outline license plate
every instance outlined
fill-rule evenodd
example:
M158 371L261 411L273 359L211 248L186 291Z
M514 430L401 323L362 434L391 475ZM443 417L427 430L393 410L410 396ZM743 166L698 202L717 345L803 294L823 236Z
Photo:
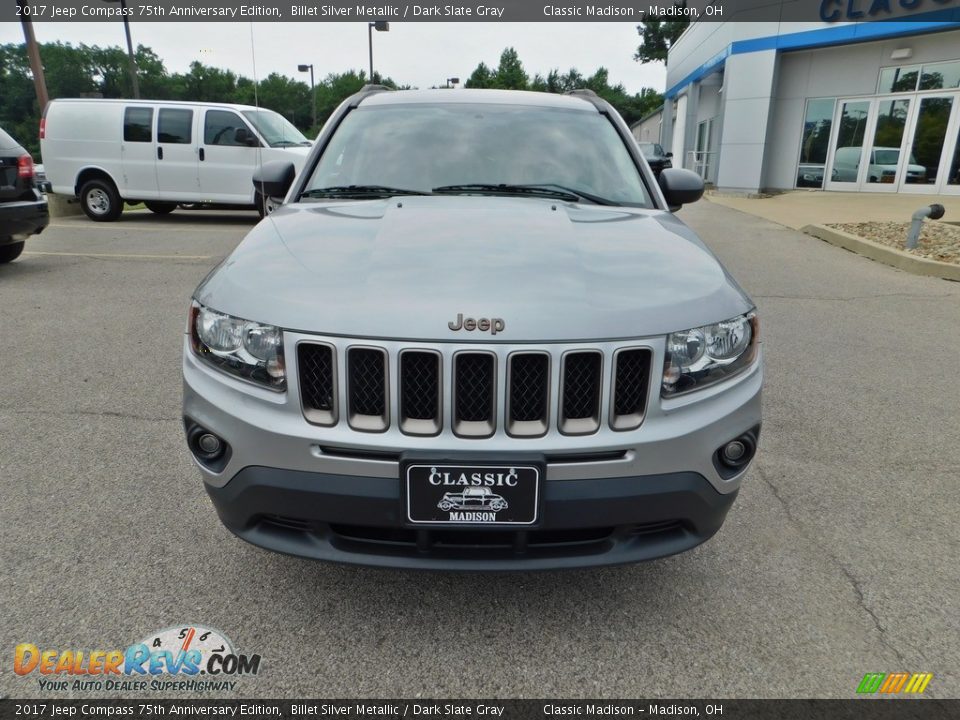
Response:
M486 465L413 463L405 467L407 518L412 524L444 524L503 526L536 524L539 515L541 470L539 466L523 465Z

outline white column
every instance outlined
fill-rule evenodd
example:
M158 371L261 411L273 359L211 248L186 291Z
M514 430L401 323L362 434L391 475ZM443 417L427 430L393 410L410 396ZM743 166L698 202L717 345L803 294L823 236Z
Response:
M719 161L716 184L721 191L756 193L763 188L764 179L763 174L769 116L771 112L777 59L777 51L765 51L733 55L726 60L722 101L723 117L719 148Z

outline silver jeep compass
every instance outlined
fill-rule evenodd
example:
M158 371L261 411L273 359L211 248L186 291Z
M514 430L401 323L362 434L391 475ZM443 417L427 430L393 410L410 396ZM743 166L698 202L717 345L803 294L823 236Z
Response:
M264 164L253 182L279 205L196 289L190 311L183 356L185 432L189 447L222 522L237 536L267 549L324 560L391 567L473 570L552 569L636 562L689 550L718 532L758 446L762 371L758 321L753 303L699 239L671 212L703 195L701 178L683 169L665 169L656 179L616 110L587 90L560 95L490 90L391 91L371 85L342 104L326 123L299 177L288 163Z

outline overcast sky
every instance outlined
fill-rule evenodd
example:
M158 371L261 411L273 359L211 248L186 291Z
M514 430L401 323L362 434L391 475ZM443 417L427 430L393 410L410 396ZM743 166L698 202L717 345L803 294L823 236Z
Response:
M612 84L622 83L631 94L647 86L663 92L666 73L661 63L642 65L631 58L640 40L634 23L476 23L394 22L388 33L374 33L375 69L402 84L424 87L441 84L449 77L467 78L481 60L495 68L504 47L515 46L529 76L558 68L564 73L573 66L587 76L601 66L608 68ZM274 72L296 77L298 63L313 63L318 80L330 72L368 68L367 27L365 22L257 23L249 23L132 22L131 29L134 43L149 46L162 58L168 71L183 72L195 60L253 78L255 57L257 77ZM60 41L93 45L125 45L122 22L34 23L38 42ZM0 25L0 42L23 42L20 23L4 23Z

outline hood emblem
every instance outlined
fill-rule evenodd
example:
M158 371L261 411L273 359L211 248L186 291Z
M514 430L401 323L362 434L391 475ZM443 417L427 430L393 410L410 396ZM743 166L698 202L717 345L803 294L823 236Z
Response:
M448 328L453 331L465 330L470 331L478 330L484 332L489 332L494 335L505 330L505 321L501 318L464 318L463 313L458 313L456 320L448 323Z

